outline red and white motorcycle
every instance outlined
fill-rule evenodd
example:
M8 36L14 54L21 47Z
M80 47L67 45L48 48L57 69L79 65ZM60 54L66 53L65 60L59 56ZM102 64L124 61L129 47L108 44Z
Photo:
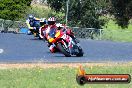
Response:
M57 49L58 50L62 53L67 57L69 57L73 55L75 55L79 57L83 56L84 53L80 45L79 40L78 42L71 30L67 28L64 26L58 26L58 28L55 33L55 37L50 39L50 44L51 42L54 46L54 51Z

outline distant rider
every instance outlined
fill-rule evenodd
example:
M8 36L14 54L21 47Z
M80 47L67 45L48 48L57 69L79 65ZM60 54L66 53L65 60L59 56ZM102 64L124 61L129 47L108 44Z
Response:
M35 28L36 27L40 26L39 25L40 19L33 16L34 15L29 15L28 20L27 18L26 23L28 27L28 28L31 32L32 34L33 32L33 31Z

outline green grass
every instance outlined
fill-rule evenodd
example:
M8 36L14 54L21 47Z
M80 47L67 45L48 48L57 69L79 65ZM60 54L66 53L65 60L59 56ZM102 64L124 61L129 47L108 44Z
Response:
M36 68L24 69L25 68L17 69L0 69L0 88L132 88L132 83L128 84L87 84L83 86L77 85L75 77L76 77L77 69L75 68L64 67L60 68L51 68L45 69L37 67ZM132 66L120 66L100 67L95 66L91 67L84 67L87 73L102 74L112 73L113 74L127 74L125 73L132 75Z
M130 24L128 26L128 28L124 29L123 29L116 24L115 21L111 20L109 20L109 22L103 27L104 31L102 37L103 40L110 40L114 41L127 42L132 42L132 24L130 20Z

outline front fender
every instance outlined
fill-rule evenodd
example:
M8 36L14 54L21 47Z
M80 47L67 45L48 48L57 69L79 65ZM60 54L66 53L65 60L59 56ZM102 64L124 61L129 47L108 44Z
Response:
M68 46L66 42L64 42L66 41L62 39L57 42L63 44L67 49L68 47Z

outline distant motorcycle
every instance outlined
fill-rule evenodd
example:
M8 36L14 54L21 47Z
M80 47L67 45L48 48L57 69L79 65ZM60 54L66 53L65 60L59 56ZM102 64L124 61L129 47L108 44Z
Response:
M45 24L44 22L37 21L33 24L36 25L31 29L30 30L32 35L33 33L34 37L38 37L39 39L43 39L43 37L41 33L41 28L44 28L42 26L46 25Z
M57 49L67 57L69 57L73 55L75 55L79 57L83 56L84 53L80 45L80 43L75 39L77 38L74 38L73 34L70 30L66 30L65 28L57 30L56 31L55 36L56 37L52 38L52 42L51 43L55 45L56 49Z

